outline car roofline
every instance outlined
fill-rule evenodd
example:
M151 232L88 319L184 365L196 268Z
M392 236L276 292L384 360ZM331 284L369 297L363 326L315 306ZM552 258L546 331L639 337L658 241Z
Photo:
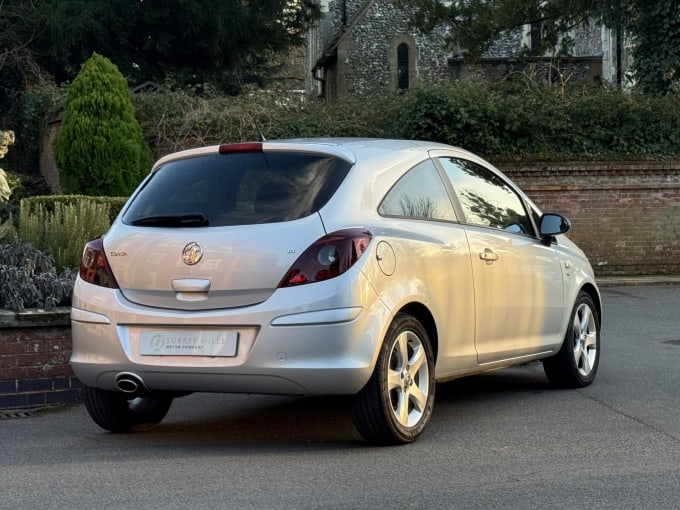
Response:
M464 153L468 152L457 147L441 143L415 140L388 139L372 138L330 137L326 138L308 138L269 140L261 143L263 151L276 150L285 150L307 152L323 154L331 154L353 164L357 161L356 152L365 149L375 150L380 149L402 151L417 150L421 151L434 150L455 150ZM207 146L187 149L168 154L158 159L154 164L151 170L152 173L165 163L203 155L218 154L220 145Z

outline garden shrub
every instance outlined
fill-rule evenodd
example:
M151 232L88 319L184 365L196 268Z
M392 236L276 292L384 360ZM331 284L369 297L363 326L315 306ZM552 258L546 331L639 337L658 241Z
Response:
M343 136L368 137L385 137L383 117L386 101L350 98L327 105L308 99L303 101L297 96L282 96L260 91L233 97L198 97L189 95L184 92L162 91L136 94L132 97L139 122L145 132L145 138L156 158L177 150L214 144L256 140L263 136L267 139Z
M7 309L17 312L23 311L27 308L38 308L48 310L58 306L67 306L71 304L72 291L76 275L74 271L66 269L60 273L56 271L52 257L31 245L16 238L7 244L0 244L0 309Z
M86 242L106 232L111 225L111 203L91 199L87 197L57 197L57 200L50 201L45 199L54 197L40 197L44 200L25 199L20 202L19 225L18 230L20 239L50 253L54 259L56 267L69 267L75 269L79 266L83 248Z
M144 142L140 125L136 119L126 80L111 61L95 52L85 63L69 88L63 120L54 145L56 162L60 170L60 183L64 193L75 194L117 196L128 195L138 184L150 166L150 155Z

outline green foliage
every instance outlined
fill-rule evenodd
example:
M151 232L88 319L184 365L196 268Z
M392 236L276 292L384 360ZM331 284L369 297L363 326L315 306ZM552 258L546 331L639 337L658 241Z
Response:
M489 156L525 156L557 159L599 156L631 158L680 154L680 134L676 127L680 122L680 94L653 96L632 94L572 81L550 85L528 74L516 74L512 80L491 83L457 82L443 85L418 83L406 93L389 93L383 98L352 98L326 105L303 100L298 96L259 92L232 97L200 97L179 91L151 92L132 95L132 100L146 141L156 158L177 150L204 145L259 139L261 134L267 139L326 136L393 137L435 140L455 144Z
M43 208L46 212L50 213L54 212L57 204L66 205L77 205L82 202L87 202L87 201L106 206L108 209L108 219L109 223L113 222L126 202L128 197L84 196L86 195L45 195L41 196L32 196L21 199L21 209L33 214L38 208Z
M468 0L464 2L438 2L430 0L396 0L401 7L411 9L413 24L422 30L429 31L439 24L449 26L450 42L469 52L472 57L479 57L503 32L520 28L525 25L540 24L541 37L538 45L529 51L536 55L542 55L546 52L558 53L568 49L569 44L565 44L565 37L575 25L594 21L601 22L612 28L624 24L632 29L631 16L634 9L633 4L647 0L550 0Z
M324 105L262 94L223 98L198 98L179 93L135 95L136 108L156 157L181 149L211 144L259 139L261 133L266 139L327 136L383 137L433 140L458 145L490 157L526 157L556 159L591 157L634 158L680 154L680 95L651 97L573 82L550 85L523 73L512 80L493 83L457 82L443 85L419 83L406 93L394 93L380 99L355 99Z
M633 49L633 75L638 84L641 91L647 94L665 94L673 90L680 93L680 0L657 0L653 2L638 0L634 3L637 8L634 29L634 36L635 45Z
M0 243L4 243L16 237L17 233L16 232L16 228L13 221L9 219L4 221L4 222L0 220Z
M21 201L19 219L19 238L51 254L55 261L56 267L78 268L83 248L86 242L106 232L111 224L111 203L119 202L123 199L111 199L110 203L90 197L55 197L36 197Z
M679 94L649 97L639 94L628 94L602 87L587 86L574 80L567 84L556 83L551 86L527 74L517 74L514 79L498 83L479 83L457 82L444 85L416 84L406 93L390 93L382 98L353 98L326 105L302 99L298 96L259 92L233 97L200 97L179 91L150 92L134 94L131 99L144 136L155 158L180 149L211 144L259 139L261 133L268 139L319 136L401 137L444 141L462 146L491 157L512 155L557 159L594 156L629 157L679 155ZM23 198L36 192L28 174L21 174L22 190L12 182L11 210L0 206L0 220L6 220L18 206L15 197ZM59 88L31 92L36 110L52 111L60 100ZM18 138L8 157L16 151L22 139Z
M641 157L649 155L680 155L680 135L677 130L680 120L680 97L676 95L661 97L650 97L599 88L574 87L563 89L535 83L516 82L489 84L460 83L443 86L421 84L402 96L391 113L391 127L385 130L392 136L403 138L428 139L460 146L488 157L534 157L560 159L600 156L617 157Z
M38 176L40 164L40 149L43 143L42 137L45 133L48 123L57 119L57 115L62 111L66 102L66 88L52 85L40 85L17 93L6 109L8 119L12 122L16 136L16 142L6 157L7 167L20 174ZM3 106L0 102L0 110Z
M473 61L484 53L501 33L534 23L540 25L541 35L540 43L532 50L535 55L543 55L546 51L554 54L569 53L569 30L581 23L598 22L622 34L630 34L634 38L632 73L640 90L648 94L666 94L679 84L680 76L680 1L674 0L560 0L470 0L463 2L441 2L429 0L397 0L401 7L413 10L413 24L421 30L430 31L437 25L447 25L450 36L449 43L468 51Z
M261 92L232 97L199 97L180 92L136 94L133 99L138 117L146 135L146 139L156 157L178 150L204 145L260 139L261 134L267 139L321 136L360 136L381 137L385 135L383 118L390 99L370 100L350 99L329 105L306 101L298 96L286 96Z
M27 308L39 308L49 310L57 306L70 306L73 285L75 280L75 273L68 269L60 273L56 271L51 256L16 238L7 244L0 244L0 309L8 309L18 312L23 311Z
M63 192L76 194L119 196L127 195L134 189L150 166L150 155L143 139L141 129L135 117L126 81L115 66L106 58L95 53L83 66L80 72L69 88L64 118L54 146L56 162L60 169L60 178Z
M311 0L261 0L248 2L199 0L134 1L126 0L42 0L34 3L22 0L3 0L0 4L7 17L0 16L0 28L8 32L6 38L0 29L0 43L11 49L7 53L14 58L11 69L24 76L34 68L46 70L59 84L73 79L81 64L94 52L111 56L117 66L134 85L150 80L160 83L195 84L211 83L221 90L237 92L244 80L258 81L266 76L274 55L285 54L289 48L303 45L305 27L320 14L318 3Z

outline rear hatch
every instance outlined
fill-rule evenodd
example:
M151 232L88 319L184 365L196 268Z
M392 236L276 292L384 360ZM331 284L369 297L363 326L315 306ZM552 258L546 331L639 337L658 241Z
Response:
M272 294L288 269L306 248L325 233L318 211L328 201L349 171L351 163L332 155L283 150L263 151L258 143L245 150L236 144L234 149L194 155L166 161L145 181L104 239L105 252L114 275L125 298L141 305L178 310L204 310L247 306L262 302Z

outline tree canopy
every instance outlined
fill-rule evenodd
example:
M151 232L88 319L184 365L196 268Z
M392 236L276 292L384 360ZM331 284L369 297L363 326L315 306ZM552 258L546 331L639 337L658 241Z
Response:
M438 0L400 0L404 6L410 6L414 11L413 24L424 31L432 30L436 25L443 24L450 28L450 42L468 51L472 58L480 56L502 32L518 28L527 24L541 24L542 42L532 50L539 54L547 51L565 51L563 35L580 23L597 22L630 35L634 43L633 54L633 76L642 92L665 94L676 86L680 78L680 0L472 0L445 2Z
M209 83L222 90L236 91L244 81L260 80L265 78L274 56L304 42L304 27L319 14L317 5L309 0L127 0L0 0L0 68L30 62L54 77L57 83L72 80L85 60L95 51L111 59L132 85L151 80L160 83L171 81L179 85Z

